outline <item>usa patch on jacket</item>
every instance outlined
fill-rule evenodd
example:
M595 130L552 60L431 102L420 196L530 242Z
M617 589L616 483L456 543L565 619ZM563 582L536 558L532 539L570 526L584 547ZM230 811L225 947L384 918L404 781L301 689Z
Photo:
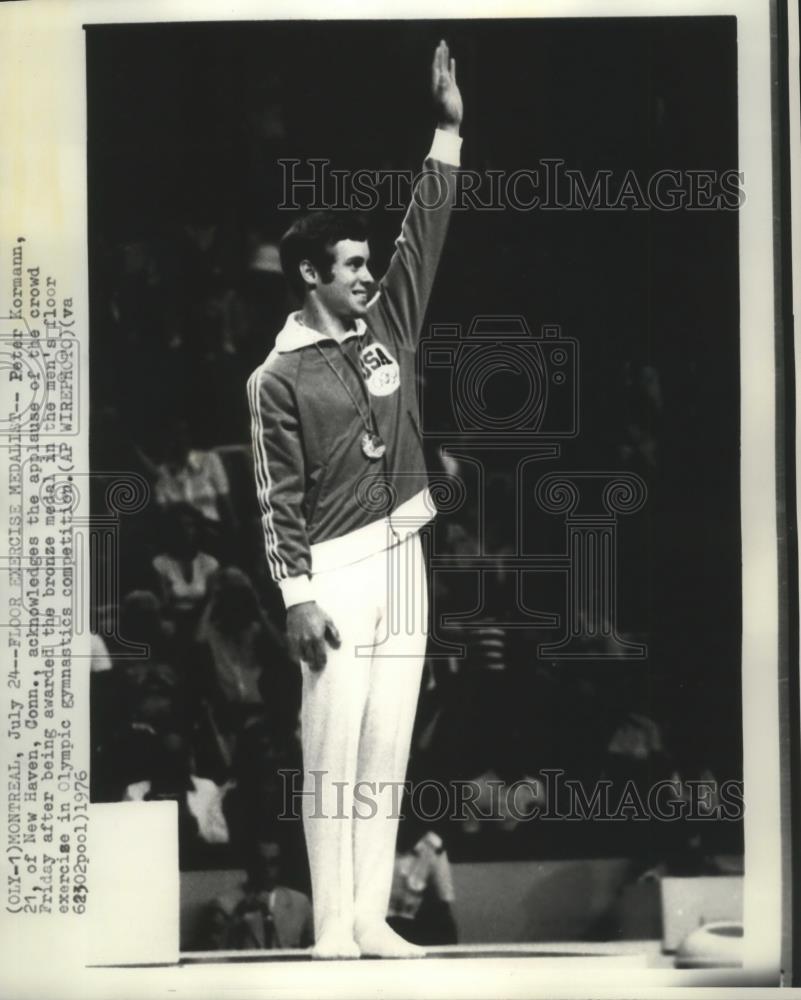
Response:
M398 389L400 382L399 366L386 347L376 342L372 342L362 350L359 357L362 373L369 392L375 396L386 396L392 394Z

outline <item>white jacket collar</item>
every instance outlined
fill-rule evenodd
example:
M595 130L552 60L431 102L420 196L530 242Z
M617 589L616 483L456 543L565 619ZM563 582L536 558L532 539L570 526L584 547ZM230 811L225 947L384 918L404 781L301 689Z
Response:
M299 314L295 312L289 315L283 328L276 337L275 350L279 353L286 353L319 342L334 340L341 343L353 337L361 337L366 330L366 322L362 319L355 319L355 329L347 331L340 337L322 333L305 326L299 320Z

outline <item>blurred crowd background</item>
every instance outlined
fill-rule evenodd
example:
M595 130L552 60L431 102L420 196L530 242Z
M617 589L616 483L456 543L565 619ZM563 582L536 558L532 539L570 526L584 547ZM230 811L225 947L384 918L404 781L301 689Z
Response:
M474 169L512 171L554 156L587 173L736 168L736 51L726 18L663 21L247 24L92 27L88 33L93 513L107 513L109 483L132 472L148 484L148 502L117 520L119 547L102 570L115 586L95 588L92 690L92 795L96 801L169 797L180 802L182 868L245 866L254 880L308 890L301 822L280 820L284 772L299 768L299 673L285 649L281 598L268 576L252 478L245 383L293 307L278 266L277 241L296 215L282 209L282 158L326 157L336 169L416 170L428 148L432 123L427 106L428 60L440 35L457 56L466 109L463 160ZM503 815L496 821L403 822L399 851L418 906L427 885L435 934L448 939L448 878L440 859L628 855L678 871L714 871L716 852L739 850L740 823L520 823L504 805L504 790L527 782L533 802L542 770L555 767L590 787L600 778L646 791L656 780L706 778L720 782L741 778L737 215L732 212L506 212L457 212L429 309L428 322L468 327L477 315L523 315L533 331L553 322L578 343L581 432L541 469L634 471L648 486L646 507L619 525L618 627L624 637L648 645L645 661L604 660L600 646L578 662L556 661L536 652L560 630L509 627L519 601L502 556L514 553L515 471L508 453L484 452L485 496L468 484L466 505L436 523L434 551L468 556L478 553L477 507L484 505L489 602L469 627L449 629L465 657L431 657L425 671L409 778L476 781L485 795L497 783ZM431 471L465 473L467 466L443 452L453 396L422 374L421 390ZM473 597L467 575L452 571L433 579L433 615L468 611ZM379 208L371 216L375 273L386 266L403 214ZM549 573L529 580L528 606L564 614L564 584ZM559 552L565 533L560 519L532 512L525 528L539 552ZM212 920L207 940L230 933Z

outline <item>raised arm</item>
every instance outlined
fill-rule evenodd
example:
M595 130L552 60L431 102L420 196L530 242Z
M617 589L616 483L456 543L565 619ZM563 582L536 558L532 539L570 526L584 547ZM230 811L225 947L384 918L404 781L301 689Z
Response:
M442 40L435 51L431 69L431 92L436 115L437 126L432 147L416 186L389 266L380 284L381 293L374 307L383 311L400 338L410 346L416 345L444 243L452 207L455 176L459 164L461 141L459 134L463 112L462 98L456 79L456 62L451 57L446 43Z

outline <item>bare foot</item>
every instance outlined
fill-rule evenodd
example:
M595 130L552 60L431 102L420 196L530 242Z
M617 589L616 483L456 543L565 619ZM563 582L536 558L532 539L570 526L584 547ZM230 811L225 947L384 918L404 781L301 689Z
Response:
M353 937L352 931L348 928L339 926L325 927L311 950L311 958L316 959L356 959L360 957L361 952Z
M424 957L426 953L424 949L405 940L382 921L360 926L356 926L355 937L361 951L362 955L371 957L392 958L417 958Z

